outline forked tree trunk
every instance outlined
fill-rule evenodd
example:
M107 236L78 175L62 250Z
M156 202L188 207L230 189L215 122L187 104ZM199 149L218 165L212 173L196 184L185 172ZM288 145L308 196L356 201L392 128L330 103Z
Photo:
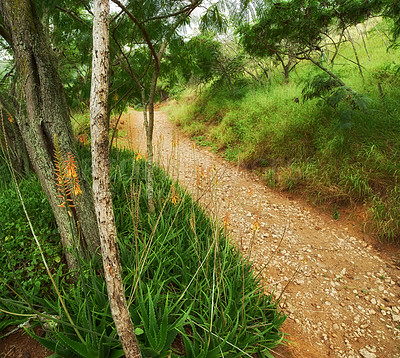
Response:
M60 193L58 189L54 160L55 139L57 140L60 151L65 158L70 153L77 159L74 137L61 81L58 73L55 59L31 0L19 0L18 2L9 0L0 0L0 11L4 21L7 33L4 39L9 42L13 50L24 98L24 109L26 115L16 117L18 125L33 167L38 176L52 208L59 230L61 239L64 246L69 267L73 269L76 265L76 260L72 251L72 246L77 246L80 252L87 248L92 256L99 246L99 235L95 217L92 193L79 165L77 169L82 192L81 196L71 193L70 198L75 209L67 211L64 207L60 207L62 200L58 197Z
M96 215L100 233L100 238L105 278L112 316L125 353L126 358L141 357L140 347L136 338L132 321L129 314L122 279L121 268L118 250L116 230L112 202L110 178L110 171L108 125L107 106L108 102L109 72L109 0L94 0L93 47L92 75L90 109L91 113L91 126L93 181L93 189Z

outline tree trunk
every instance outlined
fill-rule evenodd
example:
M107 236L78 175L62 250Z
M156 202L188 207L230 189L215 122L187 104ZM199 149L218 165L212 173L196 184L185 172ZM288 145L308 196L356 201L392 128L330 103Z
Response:
M284 79L287 84L289 81L289 77L291 62L289 58L287 65L286 63L285 65L284 57L279 54L276 54L276 56L281 63L283 70Z
M350 42L351 43L356 60L360 75L363 81L364 79L364 78L358 54L349 30L348 31L348 28L346 29L347 33L348 39Z
M335 51L333 55L331 60L330 61L330 71L333 71L334 61L339 51L340 45L341 47L342 40L344 33L344 29L342 29L342 31L339 36L339 39L336 45L334 42L335 47Z
M109 143L108 132L108 113L107 109L109 82L109 4L108 0L94 0L93 48L92 75L90 108L91 114L91 125L93 180L93 189L96 214L99 230L105 278L112 316L125 353L126 358L141 357L140 347L136 338L133 325L129 313L122 281L121 269L118 250L116 230L112 202L110 176Z
M149 210L152 214L155 210L154 201L154 179L153 181L154 175L153 164L154 160L153 147L153 140L154 114L154 106L152 106L153 112L152 120L149 119L150 115L150 110L148 115L148 103L145 98L145 91L146 90L142 89L143 116L145 125L146 137L147 163L146 179L147 198Z
M290 63L286 63L288 64L283 64L284 74L284 78L286 83L290 82L289 81L290 65Z
M56 66L56 60L52 53L41 24L37 16L31 0L21 0L17 2L8 0L0 0L0 10L9 34L9 41L13 51L24 95L25 116L17 116L17 121L33 167L47 196L55 216L63 245L66 250L66 255L69 267L73 269L76 265L76 260L71 249L73 245L82 249L88 248L91 255L95 254L99 244L99 236L95 216L92 193L80 167L78 164L77 173L80 181L81 195L70 194L74 210L67 210L60 206L62 202L59 197L59 190L54 162L55 141L57 141L60 152L64 158L70 153L77 160L76 148L62 85Z
M142 89L142 100L144 108L144 113L143 111L145 125L147 144L147 156L148 154L147 163L147 185L148 203L150 212L154 212L155 209L154 204L154 173L153 166L154 162L153 145L154 116L154 106L155 96L160 69L160 63L167 45L167 41L164 41L161 46L156 59L154 59L155 64L155 68L153 73L148 102L146 104L144 89ZM147 105L149 110L149 114L147 118Z
M16 112L12 111L5 103L2 95L0 95L0 148L5 153L9 153L9 157L11 161L11 164L16 172L21 174L29 172L30 168L29 157L19 129L16 123Z

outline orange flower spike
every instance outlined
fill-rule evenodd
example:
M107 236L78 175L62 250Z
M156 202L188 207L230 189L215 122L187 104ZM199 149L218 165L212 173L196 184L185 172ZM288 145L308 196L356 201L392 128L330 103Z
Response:
M254 222L252 230L255 232L258 232L259 230L259 224L256 222Z
M73 154L69 153L68 154L68 158L66 161L66 177L75 179L76 178L78 177L76 170L77 168L75 160Z
M175 187L172 187L171 196L170 194L170 199L173 205L176 206L180 201L179 193L176 192Z
M260 219L258 216L256 219L255 217L255 221L254 219L252 230L255 232L259 231L260 227Z
M82 194L82 191L79 185L79 183L75 183L74 188L74 195L77 196Z
M225 214L224 221L223 221L225 229L228 229L230 216L229 213L230 212L226 212Z
M87 135L85 134L80 134L82 135L78 135L78 138L79 142L85 145L87 145Z

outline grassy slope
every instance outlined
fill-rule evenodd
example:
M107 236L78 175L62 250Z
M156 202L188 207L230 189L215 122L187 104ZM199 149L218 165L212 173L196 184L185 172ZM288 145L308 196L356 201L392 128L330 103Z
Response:
M370 31L366 39L369 59L360 39L357 48L363 66L364 80L360 77L357 66L339 57L333 70L353 89L367 98L368 108L363 111L352 111L350 119L343 120L335 111L315 100L303 102L301 93L306 81L319 72L310 64L302 62L291 76L290 83L286 84L275 79L275 84L253 90L239 90L233 95L225 91L209 89L198 96L188 92L181 97L177 105L171 106L168 111L173 121L180 125L201 144L210 144L228 159L241 162L250 167L262 168L269 185L285 190L300 192L318 204L328 203L338 205L353 203L365 203L368 208L368 222L375 233L390 240L398 240L400 236L400 191L398 184L400 165L400 101L400 79L396 71L400 51L395 49L387 51L383 42L375 31ZM353 49L346 43L341 50L341 55L354 59ZM378 82L385 96L380 96Z

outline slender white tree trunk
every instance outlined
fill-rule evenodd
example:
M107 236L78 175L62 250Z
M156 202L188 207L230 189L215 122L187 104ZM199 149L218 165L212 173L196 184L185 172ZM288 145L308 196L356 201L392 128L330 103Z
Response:
M141 357L140 349L134 332L134 328L128 311L125 294L122 282L120 261L118 252L117 237L112 202L110 178L109 142L107 112L109 81L109 0L94 0L93 48L92 75L90 108L91 123L93 191L96 215L99 228L104 271L111 311L115 325L127 358Z

